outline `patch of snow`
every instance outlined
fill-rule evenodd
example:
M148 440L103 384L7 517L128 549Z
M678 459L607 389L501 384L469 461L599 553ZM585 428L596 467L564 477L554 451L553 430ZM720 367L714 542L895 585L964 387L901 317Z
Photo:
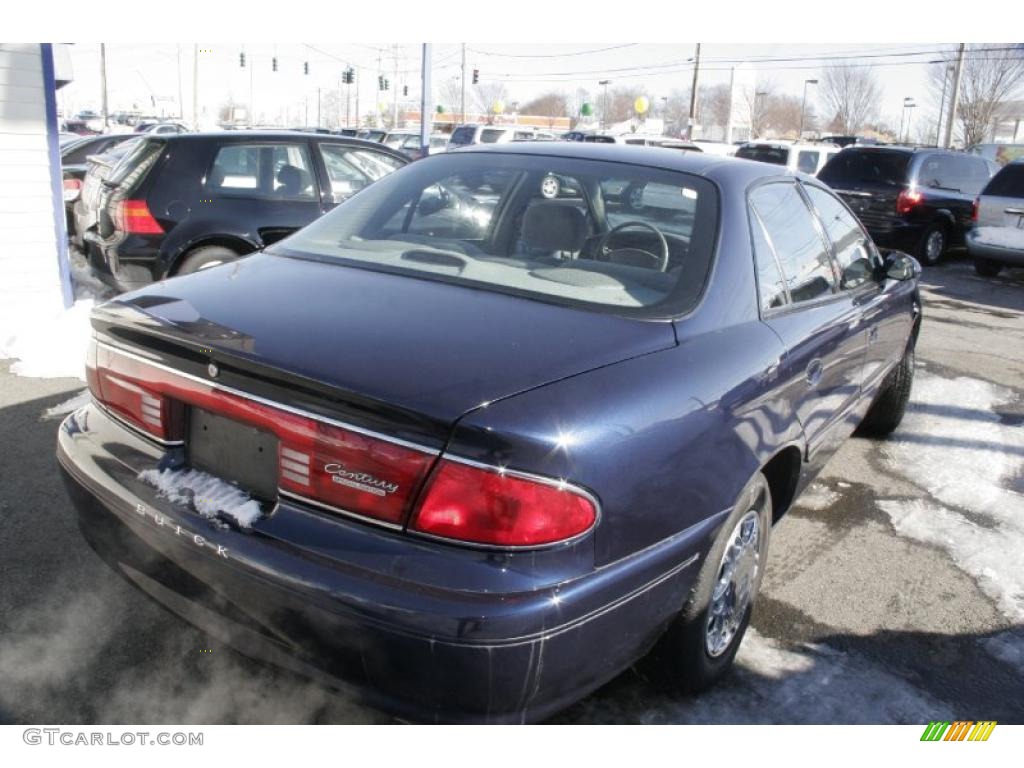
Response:
M859 654L841 652L824 645L810 644L788 645L762 635L750 627L737 653L735 670L731 677L712 689L694 697L679 697L663 694L652 695L649 686L638 683L623 695L590 697L573 712L577 721L708 724L801 723L915 723L952 717L952 706L935 698Z
M815 483L808 487L798 498L795 502L796 506L816 511L821 511L827 509L833 505L841 498L840 494L819 483Z
M1024 229L1005 226L982 226L975 229L973 237L978 243L1017 250L1024 250Z
M92 399L91 395L88 389L84 389L74 396L44 411L41 419L48 420L57 419L82 407L90 403Z
M957 511L922 499L905 500L879 500L878 505L890 518L897 533L940 548L948 552L957 566L975 578L980 588L996 602L1000 610L1009 618L1016 621L1024 621L1024 521L1008 522L990 528L979 525Z
M139 473L139 479L155 487L161 495L175 503L190 505L201 515L212 520L222 513L234 519L241 528L249 528L263 514L259 502L231 483L196 469L178 470L164 470L150 469Z

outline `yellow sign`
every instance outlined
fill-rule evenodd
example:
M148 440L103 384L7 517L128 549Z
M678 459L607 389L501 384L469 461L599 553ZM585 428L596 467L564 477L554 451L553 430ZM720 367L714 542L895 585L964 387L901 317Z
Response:
M634 103L634 108L637 114L643 114L648 111L650 104L648 98L644 96L638 96Z

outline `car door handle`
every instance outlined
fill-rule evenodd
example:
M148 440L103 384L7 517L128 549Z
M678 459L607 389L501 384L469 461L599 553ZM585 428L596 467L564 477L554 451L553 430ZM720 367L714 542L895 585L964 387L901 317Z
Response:
M806 370L806 379L810 387L816 387L820 381L823 375L823 364L821 360L816 358L809 363Z
M877 341L879 333L878 326L873 324L868 330L867 338L867 342L869 345Z

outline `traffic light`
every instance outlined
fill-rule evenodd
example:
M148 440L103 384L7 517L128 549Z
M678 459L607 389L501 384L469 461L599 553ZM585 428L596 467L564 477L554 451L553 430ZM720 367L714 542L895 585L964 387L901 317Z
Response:
M309 64L307 60L305 63L304 61L304 74L307 75L309 74Z
M378 90L381 91L385 90L385 81L383 75L379 75L378 80Z
M385 78L384 81L384 90L386 91L390 89L390 83L389 79Z
M479 69L474 69L472 73L472 84L477 85L479 82Z
M278 70L278 61L276 56L272 58L272 71L277 72Z
M408 95L408 85L404 85L403 88L403 96L407 97Z
M246 66L246 56L244 51L240 53L239 58L240 67L243 68L247 67Z
M343 83L348 84L352 84L354 81L354 70L351 68L349 68L343 72Z

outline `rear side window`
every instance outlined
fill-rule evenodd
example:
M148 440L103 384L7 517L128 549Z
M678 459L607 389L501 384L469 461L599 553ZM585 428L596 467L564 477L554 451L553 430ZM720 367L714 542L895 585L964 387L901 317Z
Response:
M400 167L401 163L387 154L341 145L323 143L319 147L331 184L333 202L341 202L365 187Z
M902 151L880 150L846 149L835 155L818 174L818 178L834 188L861 184L891 186L900 186L907 183L907 172L910 154Z
M476 128L469 126L462 126L454 130L449 141L453 145L468 145L473 143Z
M788 301L784 279L773 248L767 238L763 224L756 215L751 215L751 224L760 303L763 312L785 306Z
M960 190L960 173L957 167L956 159L950 156L934 154L923 156L917 171L917 182L919 186L950 190Z
M982 194L1003 197L1024 198L1024 164L1012 164L1003 167L991 180L985 188Z
M836 285L829 254L814 222L812 214L793 183L770 183L755 189L750 196L751 205L765 227L765 232L776 253L792 302L797 303L814 300L832 294Z
M840 287L845 290L853 289L865 284L873 277L873 266L870 249L865 234L855 218L843 204L830 193L806 184L805 189L821 220L832 243L841 274Z
M485 129L481 131L480 139L481 143L496 143L505 135L506 131L503 129Z
M820 153L816 151L805 151L799 151L797 162L797 170L803 173L812 175L816 172L820 156Z
M253 198L306 201L315 199L314 179L311 169L307 147L303 144L246 144L230 143L219 148L206 180L206 188L212 194Z

